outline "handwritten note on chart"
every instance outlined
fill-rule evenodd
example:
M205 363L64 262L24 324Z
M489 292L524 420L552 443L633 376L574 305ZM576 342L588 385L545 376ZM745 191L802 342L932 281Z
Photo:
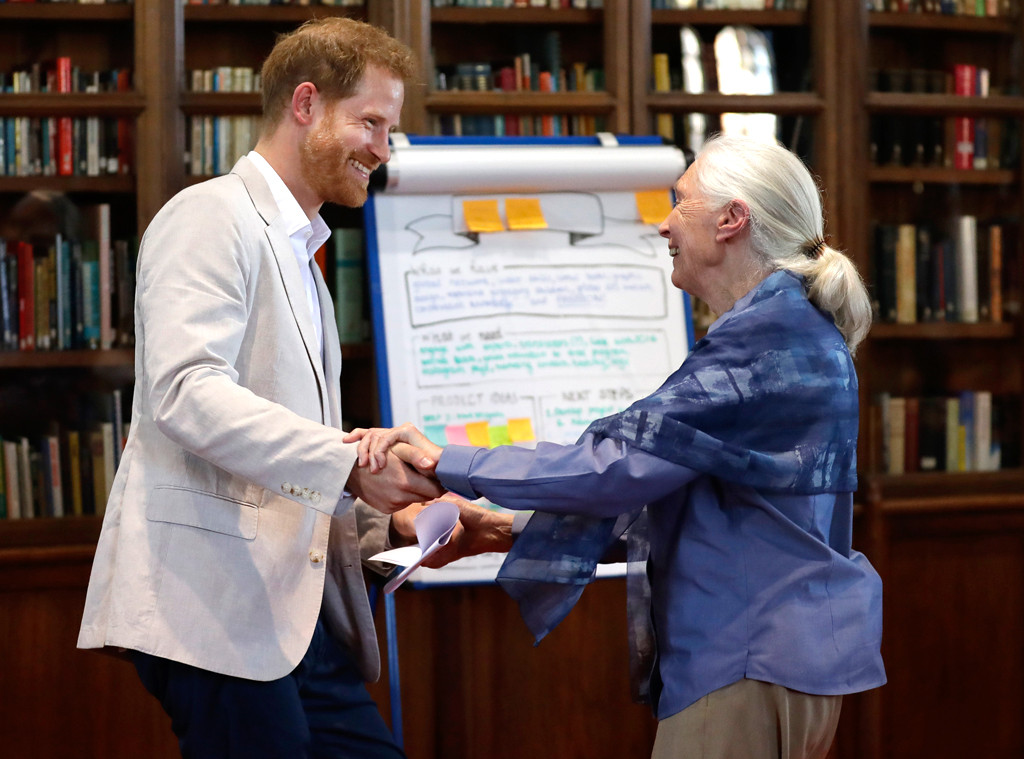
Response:
M600 193L557 192L536 194L378 196L375 201L381 295L379 305L385 333L391 423L413 421L436 443L491 446L575 441L592 420L617 412L655 389L686 355L686 334L681 293L671 285L671 260L654 224L643 221L654 201L649 193L612 192ZM475 209L496 207L510 219L517 219L525 206L548 226L537 230L514 223L499 231L481 231Z

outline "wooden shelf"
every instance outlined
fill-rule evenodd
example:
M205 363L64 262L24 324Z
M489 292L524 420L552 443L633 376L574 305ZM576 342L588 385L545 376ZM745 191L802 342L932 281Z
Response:
M891 92L871 92L866 96L865 105L871 113L890 113L910 115L985 116L995 116L1018 117L1024 115L1024 97L1016 96L1001 96L975 97L939 94Z
M329 16L344 16L362 19L366 17L366 6L312 5L231 5L227 4L213 5L186 4L183 9L185 23L223 23L297 23L314 18Z
M542 24L546 25L559 24L600 24L604 18L603 10L599 9L506 8L485 8L444 7L431 9L430 20L431 24Z
M869 500L881 503L886 511L922 512L929 509L938 511L990 509L1024 509L1024 469L1007 469L993 472L918 472L899 475L866 474L861 477L861 491Z
M48 369L63 368L134 367L134 349L110 349L106 350L29 351L16 351L0 352L0 369ZM358 360L374 357L374 350L372 342L342 344L342 355L344 359Z
M134 367L134 349L111 349L106 350L29 351L20 351L0 352L0 369L44 369L65 368Z
M134 3L112 3L86 4L59 2L23 2L9 2L0 4L0 21L12 20L89 22L94 21L131 21L134 17Z
M1015 19L1007 17L981 17L928 13L903 13L871 12L867 14L869 26L875 29L912 29L930 31L948 31L957 33L1013 35L1015 31Z
M651 10L651 24L660 25L720 26L737 24L761 27L786 26L804 26L808 19L808 11L736 10Z
M0 116L83 116L136 117L145 110L145 99L137 93L120 93L65 93L0 94Z
M1013 338L1015 334L1014 324L1008 323L995 323L987 322L973 323L924 322L912 324L874 323L869 332L869 340L960 340L964 339L975 340L985 339L1000 340Z
M812 115L822 112L825 107L824 99L814 93L782 93L771 95L730 95L714 92L705 93L659 92L649 92L646 98L648 109L669 112L674 111L712 114L723 113L757 113L768 112L780 115Z
M526 112L548 113L557 112L590 113L603 113L612 110L616 104L612 96L605 92L577 92L555 93L525 92L483 92L447 91L430 93L426 99L427 110L435 112L457 112L461 113Z
M1015 170L1004 169L968 170L945 168L889 166L873 166L868 168L867 177L869 182L876 183L932 184L995 185L1004 185L1017 183L1020 174Z
M41 175L16 177L0 176L0 193L25 193L41 189L72 193L130 194L136 192L136 177L130 174L119 174L117 175L89 176L80 175L75 176Z
M91 555L99 535L102 517L89 515L78 517L9 519L0 520L0 562L13 560L15 550L20 551L43 548L64 548L82 546L87 546Z

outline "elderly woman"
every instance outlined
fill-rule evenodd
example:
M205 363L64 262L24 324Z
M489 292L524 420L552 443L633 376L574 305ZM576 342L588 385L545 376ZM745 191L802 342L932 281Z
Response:
M820 191L803 163L783 147L721 136L709 141L675 186L677 203L659 228L673 258L672 283L708 303L719 318L660 389L622 412L594 422L574 446L540 443L536 449L436 447L409 424L392 430L360 430L360 462L376 469L388 448L422 469L432 469L446 488L469 498L485 497L512 510L537 509L515 542L498 579L517 600L531 629L541 637L566 614L592 573L597 559L629 525L630 560L646 558L645 571L630 580L631 627L638 631L636 653L645 654L645 623L653 622L653 668L645 679L659 722L653 758L825 757L835 734L843 694L875 688L886 681L880 653L882 617L880 579L864 556L850 548L858 423L857 379L851 355L870 326L867 291L850 260L824 242ZM649 608L632 582L649 579Z

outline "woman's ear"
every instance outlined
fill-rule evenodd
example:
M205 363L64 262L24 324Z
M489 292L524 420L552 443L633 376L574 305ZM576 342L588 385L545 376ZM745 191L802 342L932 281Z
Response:
M749 228L749 220L750 216L749 207L744 201L735 198L725 206L719 215L717 225L716 241L723 242L730 240Z

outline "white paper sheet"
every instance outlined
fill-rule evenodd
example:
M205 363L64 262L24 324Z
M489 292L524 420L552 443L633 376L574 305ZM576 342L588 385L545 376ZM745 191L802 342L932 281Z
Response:
M384 593L391 593L401 585L418 566L425 560L448 542L459 519L459 510L457 505L449 501L438 501L429 505L416 516L414 522L418 544L397 548L382 552L372 556L371 560L394 564L405 568L388 582L384 588Z

